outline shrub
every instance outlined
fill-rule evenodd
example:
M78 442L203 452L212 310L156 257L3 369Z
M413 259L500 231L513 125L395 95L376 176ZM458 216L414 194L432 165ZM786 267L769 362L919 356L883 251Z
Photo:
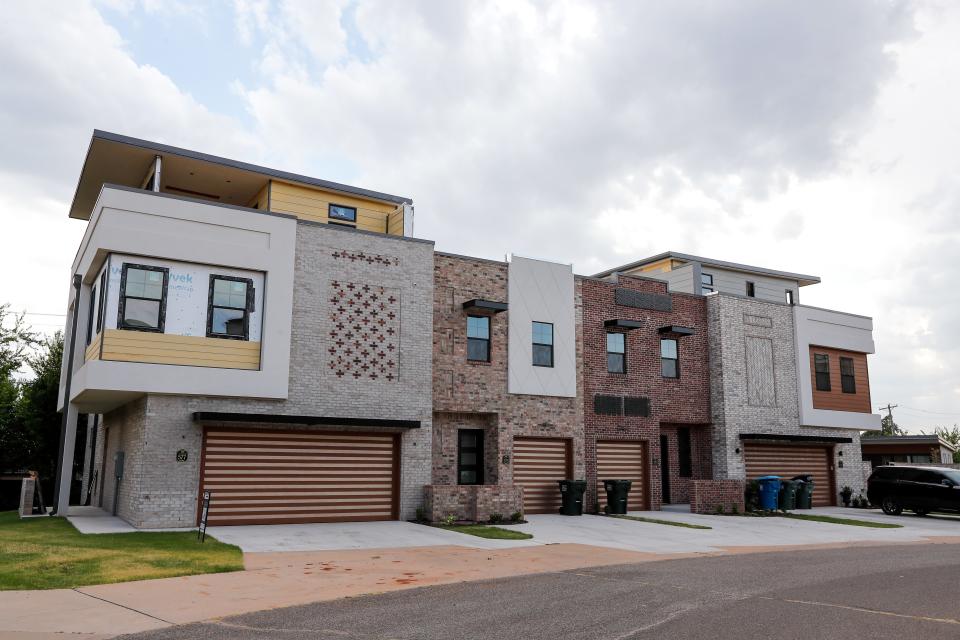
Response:
M523 520L523 513L519 511L517 511L512 514L511 513L510 520L513 522L519 522Z
M739 513L739 509L737 505L738 504L732 504L731 507L730 513L734 515L738 515Z
M502 522L503 518L503 514L497 513L491 513L489 516L489 523L496 524Z
M451 526L455 524L457 520L455 514L450 513L443 518L443 524L447 526Z
M745 511L750 512L759 510L759 481L753 480L746 483L744 493Z
M720 515L724 514L724 507L722 504L718 504L715 510L716 514Z
M416 512L415 519L419 522L423 522L427 521L426 511L423 506L416 507Z

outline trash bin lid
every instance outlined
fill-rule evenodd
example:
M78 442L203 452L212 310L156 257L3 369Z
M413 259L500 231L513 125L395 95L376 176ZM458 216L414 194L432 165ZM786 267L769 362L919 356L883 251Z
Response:
M762 476L756 479L759 481L770 480L780 480L781 478L780 476L772 475L768 475L766 476Z

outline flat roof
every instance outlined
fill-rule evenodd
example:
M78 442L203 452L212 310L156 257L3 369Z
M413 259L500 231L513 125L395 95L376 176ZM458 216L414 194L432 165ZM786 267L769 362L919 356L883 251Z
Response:
M820 278L815 276L771 269L726 261L672 251L668 251L663 253L609 269L594 275L593 277L602 278L618 272L624 272L655 262L670 258L690 262L698 262L707 267L713 267L798 281L798 286L805 286L821 282Z
M69 213L72 218L87 219L104 183L127 184L139 183L146 174L154 156L172 156L190 161L213 165L246 178L247 184L253 176L278 179L316 187L335 192L396 204L413 204L411 198L389 194L311 177L164 144L94 129Z
M929 444L942 446L952 451L956 451L956 447L935 434L931 435L922 434L920 435L886 436L865 436L861 438L861 446L872 444L886 445L919 444Z

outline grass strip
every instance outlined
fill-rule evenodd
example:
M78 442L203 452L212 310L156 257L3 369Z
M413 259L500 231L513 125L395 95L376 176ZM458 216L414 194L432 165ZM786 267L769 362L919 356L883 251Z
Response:
M786 513L779 516L792 519L794 519L861 527L874 528L882 528L886 529L893 528L902 528L903 525L891 523L885 523L872 521L844 518L822 515Z
M493 539L518 540L534 538L532 534L493 526L479 525L439 525L439 528L484 538Z
M689 523L678 521L674 521L651 518L621 514L608 514L608 517L630 520L642 522L694 529L707 530L713 529L709 526Z
M208 535L205 543L199 543L195 532L144 532L105 534L80 534L66 519L57 517L19 518L16 512L0 512L0 590L72 588L80 586L243 570L242 552L238 547L219 542Z

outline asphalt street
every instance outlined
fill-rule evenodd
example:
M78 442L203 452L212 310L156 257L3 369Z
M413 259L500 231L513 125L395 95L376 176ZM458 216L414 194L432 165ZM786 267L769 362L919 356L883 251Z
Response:
M569 571L514 578L408 590L247 614L216 621L182 626L125 637L147 640L176 639L424 639L641 639L733 638L747 640L851 638L923 638L927 640L960 638L960 544L911 545L783 552L685 559Z

